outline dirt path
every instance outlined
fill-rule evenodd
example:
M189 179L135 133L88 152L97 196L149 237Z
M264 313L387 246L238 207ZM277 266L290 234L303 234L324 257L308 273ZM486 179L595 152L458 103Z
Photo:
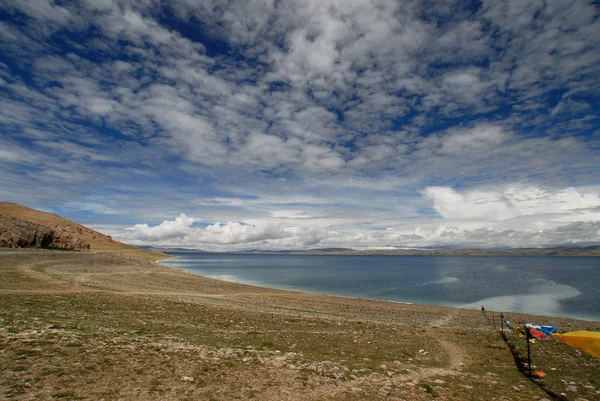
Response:
M449 360L448 367L453 370L458 371L462 370L467 363L469 359L466 351L455 343L440 338L436 338L439 344L443 347L444 351L448 354Z
M445 328L453 326L456 324L458 312L457 310L450 310L447 314L429 323L428 332L440 344L444 351L448 356L448 368L454 371L461 371L469 360L468 353L464 348L459 346L454 342L449 341L440 336L439 331L431 329Z

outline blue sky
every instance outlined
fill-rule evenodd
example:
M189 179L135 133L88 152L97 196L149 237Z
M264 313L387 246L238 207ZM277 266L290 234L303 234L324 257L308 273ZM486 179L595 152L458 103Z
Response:
M600 48L600 12L597 2L581 1L279 1L228 2L181 0L167 2L99 0L67 1L0 1L0 199L52 211L130 243L190 247L215 250L257 248L271 249L343 246L359 248L460 246L501 247L600 243Z

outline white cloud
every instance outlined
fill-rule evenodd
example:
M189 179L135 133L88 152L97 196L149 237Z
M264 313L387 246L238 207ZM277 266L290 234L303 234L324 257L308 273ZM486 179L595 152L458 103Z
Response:
M322 231L314 229L305 229L284 225L280 223L272 223L266 222L255 225L244 224L237 222L216 223L205 227L193 227L192 224L198 220L182 214L173 221L165 221L158 225L151 227L147 224L139 224L125 229L126 233L121 232L116 235L133 244L152 244L166 246L204 247L208 249L223 246L236 246L241 248L258 245L263 247L300 246L309 246L320 242Z
M32 152L17 144L12 143L4 140L0 138L0 165L3 164L7 165L9 163L22 164L20 163L27 164L32 163L40 159L40 155L35 152Z
M166 240L174 238L185 238L190 232L190 226L197 220L184 215L186 214L182 214L173 221L164 221L160 225L152 227L148 226L148 224L136 224L134 227L126 229L133 232L132 237L144 240Z
M586 220L586 215L597 217L600 206L600 197L597 189L593 191L578 190L574 188L567 188L560 190L546 190L535 187L516 186L500 189L474 190L459 192L449 187L427 187L423 193L433 200L433 207L444 219L471 220L481 223L513 219L522 216L541 216L549 223L556 219L563 221L568 216L580 220Z
M467 131L450 132L442 137L441 152L444 153L468 157L469 152L482 152L487 153L501 145L510 137L505 133L501 127L492 125L477 126Z

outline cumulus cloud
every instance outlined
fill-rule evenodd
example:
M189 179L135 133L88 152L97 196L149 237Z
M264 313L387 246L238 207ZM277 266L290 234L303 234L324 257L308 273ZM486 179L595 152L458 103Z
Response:
M127 230L134 232L133 236L138 239L147 240L166 240L174 238L185 238L190 232L190 226L197 220L184 215L186 214L182 214L173 221L164 221L159 225L151 227L146 224L137 224L133 227Z
M126 229L128 233L119 235L130 243L141 243L148 244L186 246L190 247L207 246L211 248L222 245L236 245L245 247L257 244L269 247L294 246L310 246L320 241L320 235L319 230L305 229L273 223L266 223L254 225L244 224L237 222L216 223L202 227L193 227L192 224L198 220L182 214L173 221L165 221L158 225L152 227L147 224L138 224Z

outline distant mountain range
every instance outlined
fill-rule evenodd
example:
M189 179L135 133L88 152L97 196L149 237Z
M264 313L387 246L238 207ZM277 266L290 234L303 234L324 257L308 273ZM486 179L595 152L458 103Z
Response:
M154 249L166 252L191 252L214 253L245 254L285 254L308 255L413 255L466 256L470 255L477 256L500 256L504 255L523 256L600 256L600 246L595 245L591 246L565 246L542 248L522 248L500 249L479 249L475 248L461 249L388 249L366 250L357 250L349 248L326 248L299 250L271 250L249 249L239 251L217 252L213 252L195 249L177 248L161 248L143 247L149 249Z

